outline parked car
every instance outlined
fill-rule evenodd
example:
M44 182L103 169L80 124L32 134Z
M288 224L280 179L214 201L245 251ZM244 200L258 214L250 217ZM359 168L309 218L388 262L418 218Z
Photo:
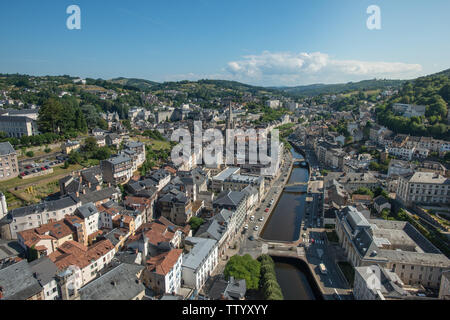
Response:
M247 230L249 228L248 224L244 226L244 229Z
M261 217L257 220L261 222L265 219L262 217Z
M255 226L254 229L256 231L260 230L259 229L259 226Z
M266 208L265 211L267 214L269 212L269 208Z
M250 219L250 221L254 221L255 217L253 216L251 216Z

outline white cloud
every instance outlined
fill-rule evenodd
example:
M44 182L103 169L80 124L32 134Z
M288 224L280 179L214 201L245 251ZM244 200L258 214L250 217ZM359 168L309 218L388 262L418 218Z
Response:
M244 56L241 60L229 62L226 69L233 79L250 83L269 85L294 85L321 82L325 83L354 81L373 78L389 78L393 79L415 77L422 71L422 66L418 64L410 64L398 62L365 61L351 60L339 60L330 58L327 54L318 52L310 53L292 53L288 52L272 53L268 51L264 51L261 55L250 55Z

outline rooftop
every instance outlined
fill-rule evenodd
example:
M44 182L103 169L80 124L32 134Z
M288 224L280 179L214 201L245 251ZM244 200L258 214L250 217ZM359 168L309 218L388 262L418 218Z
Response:
M217 241L215 240L196 237L188 237L184 240L188 243L193 245L193 246L189 253L185 257L183 261L183 267L192 269L197 270L213 249L216 245Z
M145 267L133 264L122 263L115 268L89 283L80 289L79 292L81 300L129 300L133 299L145 290L144 285L139 281L137 276Z

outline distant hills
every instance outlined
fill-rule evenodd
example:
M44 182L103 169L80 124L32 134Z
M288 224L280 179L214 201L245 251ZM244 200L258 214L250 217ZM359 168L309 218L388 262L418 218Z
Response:
M378 79L365 80L357 82L352 82L336 84L316 84L288 87L265 87L249 85L235 81L221 80L210 80L188 81L168 82L160 83L147 80L131 78L125 78L124 77L108 80L113 83L135 87L144 90L165 90L190 87L204 87L209 88L213 87L216 89L221 88L226 91L236 91L254 93L279 93L299 97L309 97L324 94L336 94L357 91L383 90L389 88L399 89L406 83L417 79L407 80L400 80ZM450 69L449 69L427 76L450 76Z
M113 79L107 81L115 84L119 84L123 86L135 87L139 89L144 91L149 89L153 87L155 85L160 84L158 83L153 81L141 79L120 77Z
M299 96L313 96L323 94L336 94L354 91L365 90L376 90L390 88L397 88L402 86L407 80L385 80L373 79L371 80L365 80L358 82L351 82L343 84L315 84L302 86L288 87L283 87L275 88L287 93Z
M136 90L152 92L159 92L169 90L174 90L182 92L186 94L194 93L194 96L201 96L205 98L216 95L220 97L232 95L233 94L242 95L246 93L257 95L289 96L294 98L311 97L323 94L333 94L346 93L358 91L384 90L389 88L396 89L400 89L403 85L431 77L450 77L450 69L448 69L437 73L415 79L405 80L374 79L361 81L336 84L316 84L288 87L264 87L251 85L235 81L223 80L209 80L165 82L161 83L144 79L120 77L108 80L96 79L87 79L89 84L93 84L113 89L118 86L131 90ZM26 84L26 75L4 75L0 74L0 77L6 77L8 83L17 85ZM35 77L57 80L67 83L71 82L74 77L67 76L41 77Z

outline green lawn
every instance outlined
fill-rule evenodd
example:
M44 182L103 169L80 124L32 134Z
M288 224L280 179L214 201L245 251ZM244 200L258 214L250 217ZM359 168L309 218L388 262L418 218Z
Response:
M147 147L150 146L153 150L170 149L170 142L168 141L155 140L147 137L139 136L137 137L136 137L139 142L141 142L145 143Z

